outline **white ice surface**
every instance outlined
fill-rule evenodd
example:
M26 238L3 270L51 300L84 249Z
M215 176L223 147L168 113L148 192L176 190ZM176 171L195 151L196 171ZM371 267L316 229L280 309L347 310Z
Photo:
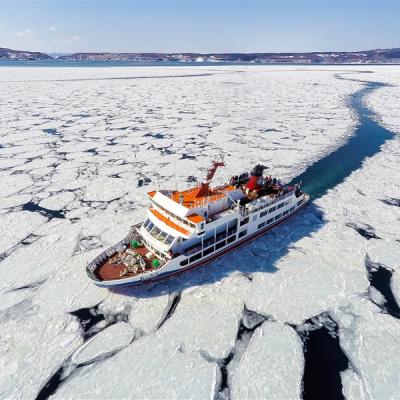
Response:
M398 270L392 274L392 278L391 287L395 298L398 305L400 305L400 271Z
M9 211L6 209L21 206L31 201L32 197L31 195L27 194L23 194L19 195L13 195L0 200L0 208L2 213Z
M229 277L212 285L206 285L183 292L182 297L173 318L168 319L161 329L164 335L174 338L180 342L187 352L201 351L214 358L223 358L227 356L235 341L240 319L244 306L244 298L250 287L248 279L238 274L234 274Z
M163 295L152 298L138 298L132 305L129 321L134 328L138 329L142 332L148 333L156 328L161 321L169 304L170 298L168 295ZM144 309L147 312L143 312Z
M377 292L369 287L364 261L366 256L392 269L397 268L400 208L381 201L389 198L400 199L398 157L400 146L398 137L384 145L381 152L365 162L361 169L293 220L264 237L206 267L154 287L111 292L91 285L85 274L85 263L104 248L124 238L131 224L143 220L147 191L159 187L184 187L190 174L201 180L212 158L224 153L227 166L216 178L217 183L259 161L271 167L271 173L288 180L340 145L353 133L357 121L346 103L347 96L359 89L362 84L335 78L337 72L356 72L360 67L226 67L147 68L0 68L0 187L1 248L11 252L0 264L3 273L0 285L0 321L2 329L0 352L0 397L32 398L63 363L72 357L92 364L74 371L53 396L57 398L212 398L221 376L213 359L223 358L232 350L244 307L277 319L258 328L238 365L244 376L267 354L277 368L282 368L284 354L294 355L287 362L287 382L271 368L254 385L237 383L244 378L236 372L229 382L233 394L254 391L255 397L267 387L272 395L280 387L297 397L301 368L299 341L283 322L300 322L326 310L339 322L341 343L355 371L343 373L344 392L353 399L363 392L367 398L390 398L399 393L398 321L364 298ZM385 126L400 134L399 102L400 72L398 67L368 67L374 74L354 74L345 76L394 83L372 93L367 100ZM108 319L122 314L127 320L106 328L83 345L82 332L77 320L69 312L97 305ZM49 220L37 213L20 210L30 200L48 209L64 211L66 218ZM367 241L351 227L369 225L380 239ZM395 296L400 300L398 269L393 274L392 285ZM179 293L181 297L174 312L168 308ZM20 244L29 235L31 244ZM266 336L258 336L269 326ZM136 339L130 344L131 332Z
M78 351L72 358L72 362L76 364L86 363L106 355L113 351L121 349L129 345L133 341L134 333L131 327L126 322L120 322L106 328L95 336L83 346Z
M99 178L94 180L90 183L86 189L86 193L84 197L84 201L101 201L108 202L122 197L128 192L130 187L131 187L132 183L127 180L123 179L111 178Z
M400 357L400 337L398 333L400 328L400 321L389 315L380 313L380 309L367 300L359 298L354 298L347 304L331 313L339 324L340 332L340 344L350 361L354 370L357 374L362 383L362 388L356 389L364 392L367 399L396 399L399 393L400 377L399 361Z
M295 331L289 326L274 322L265 322L255 331L245 353L229 379L231 380L231 399L255 399L259 398L270 399L299 399L301 392L301 382L303 371L303 350L301 340Z
M347 369L341 373L341 378L343 387L342 391L344 395L346 400L365 400L366 398L362 382L358 375L351 369Z
M64 209L67 205L73 201L75 196L72 192L63 192L65 193L61 193L54 195L52 195L46 198L39 202L39 206L52 210L60 210Z
M381 240L371 239L367 245L367 253L370 259L374 263L378 263L387 268L393 270L400 269L400 242L393 240Z
M65 314L48 315L33 305L32 300L34 293L29 293L26 299L0 312L1 324L0 347L0 373L1 377L0 392L0 398L4 399L29 398L35 398L42 385L48 378L62 363L67 356L82 344L82 339L78 329L78 324L72 316Z
M21 174L10 176L12 175L2 174L1 177L1 195L2 199L7 197L13 194L17 194L32 185L33 181L31 177L27 174ZM8 160L9 155L5 155L4 159L1 160ZM0 169L6 169L9 171L11 170L7 167L4 166Z
M215 382L218 376L218 370L215 364L207 362L197 353L186 353L181 351L178 344L174 339L157 334L138 339L111 358L97 365L92 369L83 370L79 379L71 379L54 394L54 399L82 399L97 398L110 399L135 398L158 399L212 399Z
M32 233L35 229L46 221L46 218L41 216L38 214L31 213L27 211L21 211L17 212L0 215L0 235L1 239L0 244L0 254L10 249Z

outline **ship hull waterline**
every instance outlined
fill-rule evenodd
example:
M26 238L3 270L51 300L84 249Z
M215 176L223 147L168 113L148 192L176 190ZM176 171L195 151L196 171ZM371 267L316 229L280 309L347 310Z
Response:
M127 281L131 278L105 281L93 281L97 286L112 289L112 288L131 287L135 287L157 283L198 268L207 264L239 248L243 245L263 235L292 217L305 207L309 201L308 197L300 206L283 218L275 223L252 234L215 254L212 255L188 267L158 275L158 276L136 281Z

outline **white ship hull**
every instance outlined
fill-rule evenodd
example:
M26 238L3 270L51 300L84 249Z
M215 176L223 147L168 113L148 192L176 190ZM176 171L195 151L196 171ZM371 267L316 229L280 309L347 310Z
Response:
M293 191L273 201L269 205L258 208L256 203L252 210L229 210L228 220L237 221L237 226L231 231L226 231L220 241L216 233L211 245L207 246L203 240L201 247L191 254L179 254L166 261L161 267L132 276L106 280L98 279L97 270L104 260L113 256L123 246L128 245L132 236L128 235L124 240L96 257L87 267L87 274L97 286L110 288L115 287L139 285L157 282L202 266L228 253L253 240L286 221L300 210L309 201L309 196L303 192L298 198Z

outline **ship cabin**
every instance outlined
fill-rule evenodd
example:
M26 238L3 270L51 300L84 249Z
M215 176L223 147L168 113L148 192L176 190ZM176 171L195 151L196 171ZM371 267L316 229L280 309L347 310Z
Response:
M147 211L147 218L140 229L140 233L147 247L156 252L157 256L161 252L164 257L181 251L180 244L185 242L185 247L189 243L191 238L200 236L208 229L207 225L214 221L216 218L220 219L224 211L229 210L233 203L244 197L243 191L230 185L212 189L208 188L206 192L202 193L202 186L182 191L168 191L164 190L149 192L148 194L151 204Z
M262 177L265 166L259 165L255 166L250 175L246 173L239 176L232 177L229 183L223 186L210 188L210 184L217 168L223 164L214 161L208 172L206 179L199 186L182 191L162 190L147 192L151 205L147 211L147 218L139 230L144 245L158 257L167 260L179 254L186 254L200 243L204 248L204 241L215 241L220 237L230 239L230 235L237 232L238 223L242 224L246 221L234 219L232 207L239 205L248 207L253 203L264 197L273 198L280 197L283 192L283 186L275 179Z

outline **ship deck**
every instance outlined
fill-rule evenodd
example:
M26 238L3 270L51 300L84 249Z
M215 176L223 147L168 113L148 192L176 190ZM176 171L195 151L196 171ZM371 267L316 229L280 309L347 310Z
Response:
M157 258L153 254L150 258L145 255L149 253L147 248L143 246L135 249L129 248L122 252L116 253L105 260L100 266L96 268L95 272L98 278L103 281L114 280L125 278L128 278L154 271L156 268L152 265L152 261ZM140 256L144 261L144 266L139 268L129 266L129 263L124 263L122 260L133 253Z

